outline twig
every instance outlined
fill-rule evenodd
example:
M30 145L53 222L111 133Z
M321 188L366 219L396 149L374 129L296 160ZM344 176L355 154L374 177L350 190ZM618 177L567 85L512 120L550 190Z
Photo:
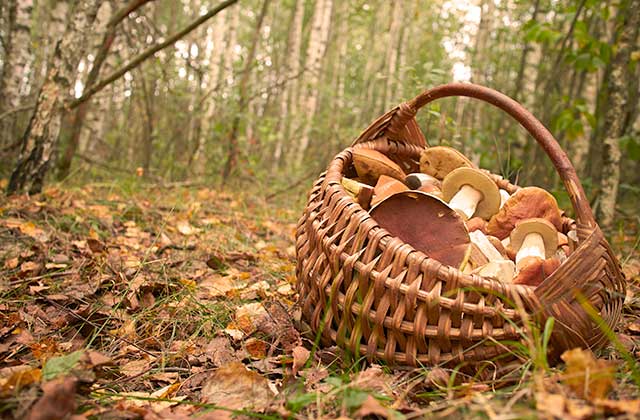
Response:
M0 114L0 120L1 120L10 115L16 113L28 110L35 108L36 104L28 104L30 105L25 105L9 110L5 111L4 113Z
M166 39L166 40L147 49L134 58L129 62L92 86L88 87L84 92L82 96L69 102L66 107L73 109L89 99L96 93L131 70L135 68L148 58L157 52L173 44L180 39L194 30L199 26L226 8L237 2L239 0L227 0L205 14L201 16L186 27Z

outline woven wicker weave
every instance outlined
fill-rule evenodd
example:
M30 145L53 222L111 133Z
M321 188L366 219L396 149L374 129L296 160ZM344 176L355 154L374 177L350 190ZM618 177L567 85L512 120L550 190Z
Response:
M530 320L542 326L550 316L556 320L549 346L549 356L553 362L564 350L576 347L599 348L607 342L605 331L614 327L619 318L625 293L625 282L618 263L596 222L575 171L564 152L548 130L531 114L511 98L488 88L470 84L447 84L424 92L412 100L401 104L379 118L357 138L354 144L337 155L313 186L296 232L297 270L299 301L305 319L326 345L336 344L370 360L381 360L391 364L428 365L508 358L515 343L524 341L523 325ZM578 245L565 262L538 287L506 284L476 275L469 275L431 259L386 231L347 195L339 181L351 162L353 148L372 148L380 151L405 167L407 172L417 169L420 152L427 144L414 119L417 110L436 99L451 96L466 96L486 101L507 112L533 136L548 155L563 181L574 208L576 221L564 217L563 231L577 230ZM512 193L519 188L492 174L498 186Z

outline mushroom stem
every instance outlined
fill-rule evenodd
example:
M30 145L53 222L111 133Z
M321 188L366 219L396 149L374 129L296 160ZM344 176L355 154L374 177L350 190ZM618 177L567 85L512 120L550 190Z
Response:
M458 192L454 195L449 203L450 207L463 215L465 219L470 219L476 211L476 207L483 197L483 193L468 185L463 185Z
M543 237L539 234L533 232L526 235L522 243L521 247L518 251L516 255L516 265L519 270L522 264L523 259L530 257L536 257L545 260L545 246Z

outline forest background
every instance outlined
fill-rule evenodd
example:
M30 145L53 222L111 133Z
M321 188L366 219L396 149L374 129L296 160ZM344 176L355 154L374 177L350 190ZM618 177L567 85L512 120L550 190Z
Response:
M608 228L638 216L634 210L640 193L640 130L637 2L585 0L560 2L544 0L459 2L449 1L251 1L215 3L203 0L161 1L51 1L11 0L1 5L0 154L0 176L9 180L9 191L39 191L45 176L52 180L94 180L137 174L152 180L205 182L268 190L290 187L301 196L313 176L322 170L330 158L384 111L432 86L453 80L470 81L495 88L520 101L550 128L570 157L584 184L602 226ZM430 143L456 146L478 163L523 185L536 184L553 190L563 206L568 204L557 176L541 151L522 130L499 111L469 99L439 101L418 117Z
M446 416L589 418L599 415L640 415L640 293L639 224L640 180L640 0L351 0L0 0L0 188L0 270L0 417L37 419L38 413L77 414L83 418L184 418L209 410L212 418L228 418L230 414L266 418L351 417ZM497 89L522 103L550 129L575 166L597 218L619 258L628 283L622 319L608 348L597 354L573 352L558 369L548 366L542 340L530 340L509 387L496 391L496 379L484 380L441 367L391 370L352 359L335 347L321 350L296 322L294 229L312 183L335 154L347 146L379 115L428 88L452 81L473 82ZM416 115L429 144L455 146L476 164L520 184L548 188L570 214L571 205L562 183L541 148L513 121L494 107L466 98L438 100Z

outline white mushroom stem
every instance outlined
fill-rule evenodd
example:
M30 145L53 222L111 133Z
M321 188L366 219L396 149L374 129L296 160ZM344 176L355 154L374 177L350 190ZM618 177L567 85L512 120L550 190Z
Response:
M499 191L501 199L501 202L499 207L502 208L507 200L510 198L510 194L505 190L504 189L500 189Z
M518 251L516 255L516 268L521 269L521 264L522 260L528 257L536 257L541 259L545 259L545 246L543 236L537 233L529 233L524 239L521 247Z
M476 207L483 197L483 193L468 185L463 185L457 193L452 198L449 203L450 207L467 217L465 219L470 219L476 211Z

